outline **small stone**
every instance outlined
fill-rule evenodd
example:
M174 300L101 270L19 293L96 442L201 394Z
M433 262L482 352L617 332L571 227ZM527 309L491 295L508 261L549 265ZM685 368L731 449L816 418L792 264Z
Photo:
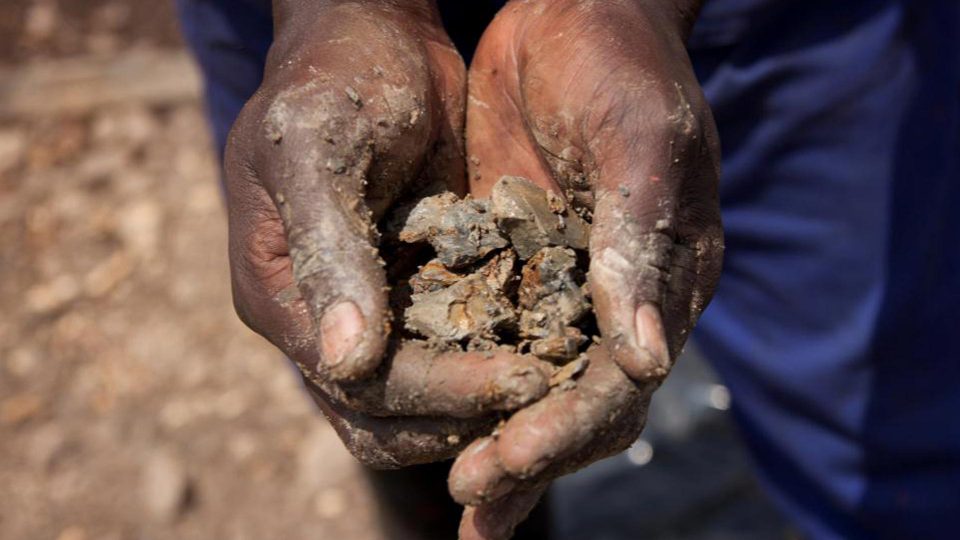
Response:
M0 175L12 169L22 161L27 147L27 139L25 134L21 130L11 129L0 130Z
M163 219L163 211L158 202L147 199L140 199L120 209L118 221L118 232L125 245L135 254L144 258L150 258L156 255L160 247Z
M574 327L567 327L563 336L551 336L530 342L530 353L545 360L554 361L563 361L570 360L578 356L580 346L584 344L586 340L580 330Z
M628 187L621 183L618 187L618 192L619 190L620 195L626 198L630 196L630 191Z
M9 372L15 376L24 377L30 376L40 365L40 358L37 350L29 346L22 348L15 349L6 357L6 367Z
M0 404L0 425L17 425L23 423L39 414L43 407L43 401L39 395L30 393L23 393L4 399Z
M163 451L157 451L147 458L142 474L142 494L144 506L150 516L158 521L170 522L176 519L186 510L191 487L190 482L183 464L170 453Z
M27 290L25 294L27 308L31 313L39 315L49 314L62 308L77 298L81 292L81 288L75 277L68 274L62 274L50 282L34 286Z
M554 214L561 215L565 214L567 210L565 202L561 196L552 191L546 191L548 207Z
M346 161L343 158L335 157L327 160L326 165L327 170L337 175L341 175L345 173L347 169Z
M543 247L552 246L570 247L576 249L586 249L588 245L590 228L588 224L575 213L567 212L565 202L558 196L549 197L547 191L521 177L503 176L493 189L491 199L491 210L500 229L508 236L521 259L527 260Z
M345 89L345 92L348 98L354 105L358 109L362 108L363 104L362 100L358 92L351 86L347 86Z
M325 519L333 519L341 517L347 509L347 499L346 495L342 489L334 487L322 490L317 496L315 503L316 510L319 516Z
M464 278L464 275L447 269L439 260L434 259L422 266L418 273L411 278L409 282L414 294L418 294L436 291L446 288L456 283Z
M123 281L129 277L135 268L134 260L124 251L119 251L90 271L84 278L84 293L91 298L100 298L112 290Z

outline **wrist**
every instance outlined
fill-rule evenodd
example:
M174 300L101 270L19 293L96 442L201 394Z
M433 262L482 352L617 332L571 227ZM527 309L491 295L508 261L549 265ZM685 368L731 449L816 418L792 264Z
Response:
M311 57L310 49L314 46L318 36L328 32L333 27L344 29L364 20L377 26L388 26L403 32L414 34L421 38L433 41L447 41L442 22L435 0L273 0L274 26L274 41L268 58L267 69L291 59L307 59Z
M522 33L532 28L538 28L549 33L556 33L553 21L569 21L570 14L575 14L582 20L581 25L609 22L612 27L630 21L642 20L641 26L645 28L655 28L659 33L675 36L683 42L687 39L699 14L704 0L632 0L628 2L606 2L586 3L581 0L511 0L508 5L516 10L515 14L523 14L518 17L518 30Z
M351 7L355 9L372 9L381 10L385 15L389 13L422 21L427 21L440 23L440 16L435 0L273 0L273 11L275 32L279 35L307 24L317 22L323 15L326 10L338 7Z
M698 17L704 0L636 0L646 10L653 12L658 12L658 16L662 17L669 24L673 25L684 41L688 38Z

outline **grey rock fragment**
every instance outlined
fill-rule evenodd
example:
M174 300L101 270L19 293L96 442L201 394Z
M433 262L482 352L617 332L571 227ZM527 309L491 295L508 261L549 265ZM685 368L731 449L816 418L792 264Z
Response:
M473 274L446 288L411 295L412 305L405 311L405 323L407 329L427 338L449 341L458 341L469 338L494 338L498 329L516 325L517 315L513 306L501 290L489 286L486 279L482 275Z
M521 259L529 259L541 248L549 246L563 246L586 250L588 246L590 227L577 213L570 211L563 199L555 195L549 196L547 191L521 177L503 176L494 187L491 196L491 210L500 228L510 239Z
M436 250L438 260L447 268L456 268L476 262L496 250L508 246L508 241L499 231L491 213L488 201L471 199L459 200L455 194L449 192L421 200L411 211L399 235L400 240L407 242L428 241Z
M572 325L590 310L590 305L577 282L576 254L569 248L548 247L539 251L524 267L519 292L519 305L522 311L520 317L520 332L522 336L532 338L565 337L565 328Z

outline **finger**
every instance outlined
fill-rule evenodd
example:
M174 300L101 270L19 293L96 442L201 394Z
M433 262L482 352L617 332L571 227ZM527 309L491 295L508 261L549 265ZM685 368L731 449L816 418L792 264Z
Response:
M462 504L481 504L516 488L549 480L585 464L615 453L629 445L639 433L645 413L643 406L652 391L652 385L643 389L637 388L609 358L602 347L594 347L589 352L590 364L574 388L566 390L554 389L548 396L513 415L497 433L494 453L486 439L482 439L469 447L459 456L451 470L449 483L453 497Z
M512 411L531 403L547 393L549 386L549 365L531 356L519 356L502 351L474 352L444 352L433 349L424 343L408 342L400 345L398 350L389 357L388 364L377 379L359 384L324 385L322 378L314 376L314 382L323 388L336 401L368 414L383 416L426 416L439 415L460 418L478 417L494 411Z
M717 272L711 271L711 265L719 260L717 247L722 250L717 192L718 166L715 142L706 124L713 125L699 89L687 89L676 83L673 87L651 88L646 106L614 99L609 105L616 122L600 122L589 138L595 179L596 203L591 240L591 263L589 279L601 331L613 357L634 381L661 380L666 376L690 329L711 295Z
M428 159L424 175L431 184L441 186L461 196L467 193L467 170L465 158L466 151L465 143L466 97L465 89L467 85L465 68L462 58L453 43L430 45L436 62L441 66L438 73L434 73L438 95L442 96L443 114L437 126L438 130L432 156Z
M517 478L531 478L555 462L568 458L586 446L599 434L612 429L622 416L641 413L634 408L645 393L632 384L600 347L593 347L588 353L590 364L573 389L563 390L559 387L548 397L516 413L499 432L497 449L500 461L506 471Z
M479 505L502 497L514 489L520 483L508 474L499 460L496 437L488 436L476 440L464 449L452 466L448 480L448 488L453 499L458 503L464 505Z
M543 484L516 491L496 501L478 506L469 506L464 510L459 530L459 540L507 540L512 537L517 526L526 519L539 502L549 484Z
M543 397L549 389L549 365L531 356L520 356L503 351L435 353L421 343L406 343L393 358L385 379L382 401L392 414L419 415L444 415L463 418L475 416L492 411L512 411Z
M385 208L399 192L415 174L409 163L419 163L427 150L429 127L415 125L398 131L409 131L409 138L400 144L376 131L374 121L380 116L372 103L362 115L351 102L360 102L360 91L348 85L343 88L290 92L275 99L266 115L265 136L277 139L274 155L262 157L264 182L279 210L286 229L294 280L310 313L321 358L316 370L335 380L357 380L367 377L379 366L390 330L386 294L386 280L376 245L378 239L371 207ZM381 162L401 164L391 167L374 164L374 153ZM288 113L307 116L295 122L287 118ZM367 185L378 186L376 193L368 192ZM356 131L344 134L347 125Z
M311 386L310 394L324 415L337 432L347 449L364 465L376 469L394 469L414 465L441 461L452 458L471 440L490 429L495 420L490 418L462 419L436 417L382 418L369 416L333 402L318 389Z

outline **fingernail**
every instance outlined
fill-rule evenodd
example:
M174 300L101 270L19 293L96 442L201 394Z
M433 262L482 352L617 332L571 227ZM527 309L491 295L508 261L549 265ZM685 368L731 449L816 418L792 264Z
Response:
M364 317L354 302L342 302L327 310L320 320L322 362L328 366L335 366L343 362L353 351L359 343L365 329Z
M669 366L669 352L667 348L666 340L661 317L659 309L651 304L643 304L637 310L635 316L635 326L637 346L651 355L651 360L655 365L650 367L654 370L666 370Z

